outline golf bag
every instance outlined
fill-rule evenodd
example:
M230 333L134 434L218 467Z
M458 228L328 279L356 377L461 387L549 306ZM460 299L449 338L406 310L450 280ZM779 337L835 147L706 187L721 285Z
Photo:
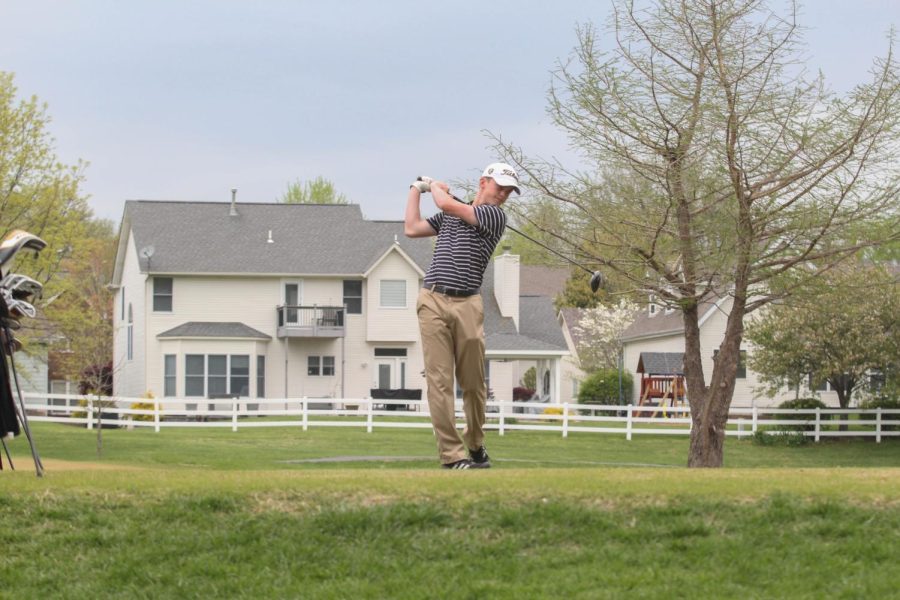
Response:
M15 255L24 248L39 252L47 246L38 236L16 229L0 242L0 353L3 357L0 361L0 439L10 468L15 469L6 443L24 432L29 442L37 474L42 477L43 467L30 432L24 400L16 371L13 354L22 348L21 342L12 333L21 327L20 321L22 317L34 318L36 312L33 303L42 293L42 284L27 276L8 272L8 266ZM2 456L0 456L0 470L3 466Z

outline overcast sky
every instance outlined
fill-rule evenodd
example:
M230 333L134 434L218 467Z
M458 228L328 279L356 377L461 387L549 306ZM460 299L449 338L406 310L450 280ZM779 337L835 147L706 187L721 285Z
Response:
M497 1L329 0L54 0L1 0L0 5L0 70L14 72L21 97L35 95L48 104L59 158L70 165L80 158L90 163L84 189L97 216L119 221L126 199L229 201L231 187L238 188L238 201L271 202L281 195L289 181L325 176L371 219L402 219L408 183L419 173L449 180L474 180L493 157L484 130L500 134L540 156L566 156L566 141L550 124L546 112L546 92L554 66L569 56L576 42L575 25L603 22L609 13L610 0ZM900 23L900 0L807 0L801 10L811 69L821 69L834 89L845 90L866 79L873 57L886 55L888 27Z

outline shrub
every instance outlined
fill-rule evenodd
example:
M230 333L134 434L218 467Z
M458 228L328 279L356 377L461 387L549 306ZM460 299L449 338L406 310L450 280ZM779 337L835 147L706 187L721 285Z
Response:
M601 369L588 376L581 384L578 395L578 403L583 404L619 405L619 371L615 369ZM624 372L622 378L623 404L630 404L632 396L632 377L630 373Z
M753 434L752 439L753 444L763 446L800 446L810 443L810 438L806 436L800 431L791 431L787 430L775 431L767 431L763 429L759 429Z
M535 393L536 390L525 387L514 387L512 391L513 395L513 401L526 401L530 400Z
M817 398L810 397L798 398L786 401L777 406L781 409L797 409L810 410L818 408L821 409L827 408L827 405ZM782 427L786 431L814 431L816 426L812 423L801 425L786 425ZM808 413L796 416L814 421L816 417L811 413ZM827 420L831 418L831 414L823 414L819 416L821 421Z
M130 408L134 410L147 410L152 411L155 407L153 400L155 397L149 390L140 397L151 401L147 402L136 402L131 404ZM133 414L131 416L133 421L153 421L155 417L151 414Z
M521 387L534 390L537 386L537 375L535 367L530 367L524 374L522 379L520 383Z
M878 408L887 409L900 409L900 398L896 398L888 396L875 396L860 403L860 408L868 410L873 410ZM895 431L900 430L900 425L886 425L885 421L900 421L900 414L881 414L882 424L882 431ZM874 414L861 414L859 419L869 421L875 421L878 415Z

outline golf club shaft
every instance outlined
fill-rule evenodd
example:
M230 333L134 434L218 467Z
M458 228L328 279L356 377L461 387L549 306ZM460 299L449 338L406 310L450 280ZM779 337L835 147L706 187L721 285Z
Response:
M530 236L510 225L505 226L515 233L561 258L567 261L573 265L589 273L593 276L596 272L592 270L580 263ZM466 204L463 200L451 194L452 198L457 201Z
M14 471L15 467L8 448L6 443L5 438L0 437L0 443L2 443L2 446L7 458L7 460L10 466L10 470ZM0 465L0 468L2 468L2 465Z
M8 365L10 369L13 381L15 385L20 407L20 420L31 450L37 476L42 478L44 469L43 465L33 440L28 421L25 403L17 373L13 356L12 342L12 332L8 326L4 324L6 339L10 345L9 352L9 361Z

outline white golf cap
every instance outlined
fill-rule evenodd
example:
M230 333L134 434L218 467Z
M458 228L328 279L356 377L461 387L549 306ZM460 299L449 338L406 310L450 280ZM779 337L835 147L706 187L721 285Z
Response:
M488 177L492 178L501 186L510 186L514 188L517 194L521 194L517 173L512 166L504 163L492 163L485 168L482 177Z

